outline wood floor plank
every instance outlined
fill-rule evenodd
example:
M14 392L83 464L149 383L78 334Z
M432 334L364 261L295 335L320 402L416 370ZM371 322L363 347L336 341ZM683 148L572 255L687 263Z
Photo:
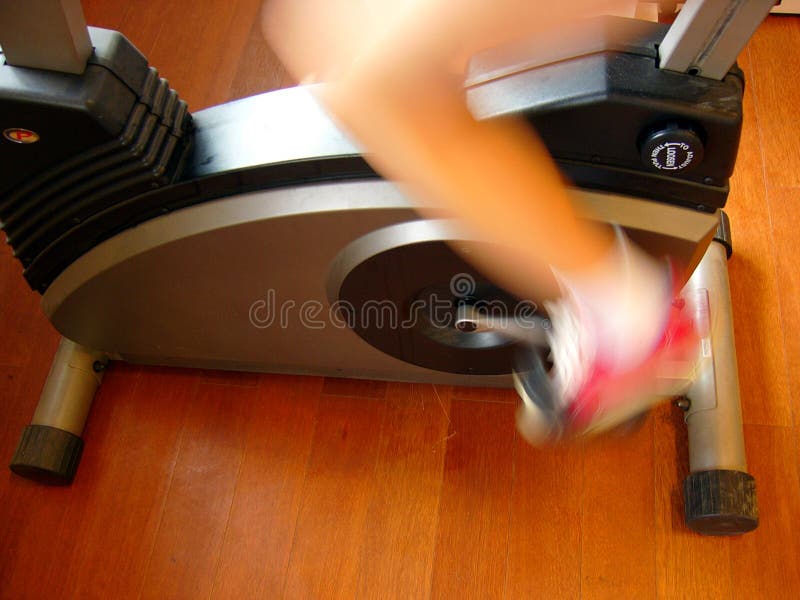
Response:
M147 53L148 60L189 105L190 110L196 110L203 107L199 80L209 79L201 72L209 66L195 60L195 55L201 44L205 43L203 35L206 26L208 15L205 3L200 2L187 6L165 0L157 0L158 3L137 14L126 15L125 30Z
M794 430L795 436L795 452L794 461L797 466L798 476L799 481L800 479L800 426L795 426Z
M158 6L150 6L147 10L160 16L163 31L157 38L149 53L150 63L158 68L190 106L191 110L197 110L225 100L228 96L233 75L231 70L241 55L249 28L243 21L255 21L259 6L255 0L238 0L230 2L220 2L209 0L194 2L189 5L162 0ZM223 67L230 70L221 71Z
M431 595L433 599L454 597L480 599L499 598L503 596L506 577L514 444L514 405L503 403L452 400L449 432L444 467Z
M800 538L797 534L797 524L800 517L800 484L798 480L797 463L791 459L795 449L794 431L789 427L759 426L745 426L745 437L748 453L748 468L756 480L760 517L760 524L756 531L731 540L731 566L733 581L733 597L737 599L768 598L800 598Z
M6 460L10 459L16 447L21 430L30 420L30 416L24 406L14 406L16 399L23 393L21 381L25 372L24 367L13 367L0 365L0 397L4 406L1 413L4 418L0 419L0 460ZM12 412L21 416L12 415Z
M21 367L30 363L36 350L36 344L31 342L31 331L40 331L49 341L57 337L41 311L40 305L41 297L30 289L22 276L23 270L21 265L12 255L10 247L0 243L0 324L2 324L3 337L0 346L0 365ZM49 368L49 359L45 362Z
M62 541L58 536L67 506L74 489L70 487L48 487L20 478L6 471L1 476L7 480L3 500L3 518L8 521L0 527L2 537L0 551L0 597L9 599L58 597L59 590L53 588L53 575L61 560L58 551Z
M35 556L37 545L42 541L37 532L48 531L50 516L63 510L63 499L69 495L58 491L51 496L41 493L38 486L13 474L7 467L11 460L23 430L31 421L43 386L58 344L58 337L42 315L35 315L31 320L23 323L20 332L28 348L27 355L19 366L0 366L0 466L0 591L7 585L12 589L14 579L6 574L20 560L24 560L17 551L19 543L26 547L23 552ZM7 313L0 313L0 333L11 329ZM39 507L33 506L33 502L40 498L47 500L42 507L44 523L39 523ZM14 261L5 248L0 253L0 272L4 263ZM31 575L32 566L23 564L27 573L20 581ZM12 294L7 300L13 302Z
M187 409L182 441L152 552L143 582L141 598L207 598L211 593L244 448L244 434L251 408L257 397L257 388L201 384Z
M513 389L501 388L482 388L472 387L454 386L452 396L454 400L465 401L490 402L497 402L508 403L516 405L519 401L519 398Z
M584 466L584 484L582 522L582 598L589 599L629 597L640 599L653 598L655 594L655 538L653 421L650 417L637 431L622 437L607 436L586 442Z
M29 597L38 592L52 592L44 585L40 585L42 563L38 557L52 558L47 549L42 549L42 544L52 536L53 527L57 527L65 508L65 501L71 494L60 489L49 495L38 485L13 474L6 466L10 462L24 426L29 423L36 402L27 399L28 386L27 370L21 367L0 367L2 378L2 402L0 408L3 417L0 431L3 435L2 442L2 470L0 474L0 561L0 598ZM30 594L25 591L28 586L34 587Z
M380 400L386 398L387 382L359 379L352 379L329 377L325 377L322 393L326 395L366 398L376 399Z
M131 5L130 3L125 3L109 2L106 0L81 0L81 4L87 24L91 26L120 30L123 21Z
M697 534L688 529L685 522L682 487L689 470L688 441L686 426L683 420L683 412L668 403L654 410L656 550L656 589L658 598L682 599L691 600L698 598L711 599L730 599L732 591L729 539L725 538L705 537Z
M102 439L87 437L87 455L81 467L81 475L88 475L85 488L74 504L80 504L88 513L82 517L81 527L71 538L74 556L65 575L64 598L101 598L105 597L134 598L138 596L161 518L177 455L186 408L195 395L199 377L189 371L152 368L133 370L129 367L128 377L119 377L119 370L111 372L101 387L101 408L106 403L113 408L108 415L92 413L90 425L106 420L109 434ZM106 387L114 382L116 390Z
M800 339L797 334L800 329L800 274L797 267L796 247L796 233L800 224L800 188L769 188L768 198L771 215L774 251L780 285L779 290L779 299L783 329L781 339L785 348L789 388L793 409L795 426L800 424Z
M262 40L261 27L261 10L264 0L238 0L232 18L223 38L218 45L220 55L215 69L218 75L206 90L203 101L205 106L212 106L243 97L234 88L240 65L252 55L248 50L254 37L260 35ZM281 70L279 61L269 51L259 56L258 67L249 63L246 68L250 72L258 71L262 69L275 71ZM287 86L268 80L262 82L262 87L251 93L260 93Z
M365 525L374 483L375 468L385 406L385 401L323 395L290 558L285 589L285 598L354 598L358 587L359 550L365 534Z
M393 383L388 386L386 416L377 456L374 490L369 508L360 558L358 598L382 600L389 597L401 599L425 597L430 588L444 458L448 433L451 387Z
M14 520L8 523L10 531L3 535L6 541L0 551L0 579L14 591L30 597L62 597L66 570L72 566L75 556L73 543L87 514L86 493L92 489L98 468L95 442L100 446L110 437L108 418L113 406L106 400L126 388L123 378L110 377L108 385L99 392L95 401L93 418L88 421L83 437L87 444L78 474L68 491L31 482L8 472L2 501ZM8 573L2 573L3 568L8 568Z
M263 374L255 372L232 371L214 370L203 370L203 383L230 385L239 385L253 387L262 386Z
M175 22L170 22L165 16L166 1L162 0L154 0L147 10L132 8L125 12L124 16L117 29L127 37L131 42L148 60L151 66L156 68L161 76L169 77L169 73L165 73L161 65L152 60L153 49L158 39L163 35L170 35L170 28L175 26Z
M28 347L24 358L18 355L17 359L21 364L14 366L2 366L7 374L4 384L0 389L0 451L0 461L10 461L22 431L31 421L60 339L58 335L42 314L34 315L9 337L10 343L18 330L21 334L19 340ZM0 319L0 331L8 331L11 327L5 319L8 315L3 315ZM9 381L8 375L13 376Z
M290 81L280 63L264 41L260 20L261 0L238 0L230 3L210 2L196 2L187 7L169 0L151 0L145 8L105 2L89 1L83 3L87 22L91 25L119 30L126 35L183 97L191 99L192 109L196 110L253 94L288 86ZM195 64L185 58L196 53ZM182 65L193 66L196 70L183 70Z
M581 521L583 486L583 469L584 453L582 444L576 443L554 447L534 448L518 436L516 441L513 491L511 509L511 526L509 540L509 560L506 593L507 599L528 598L557 598L562 599L581 598Z
M42 316L27 322L23 330L30 349L26 362L20 367L4 366L0 367L3 377L0 389L0 449L0 479L0 506L6 506L6 499L12 507L16 501L14 496L18 493L26 494L27 486L20 487L21 479L5 468L10 462L19 442L22 431L31 421L58 344L59 338ZM16 515L10 511L7 518L0 518L0 540L6 525L13 530ZM0 320L0 332L7 329L6 320ZM2 544L0 544L0 564L2 561ZM7 257L0 256L0 263Z
M51 543L52 550L59 558L58 562L41 564L37 583L53 597L68 597L67 587L73 574L80 573L85 556L81 552L87 541L86 533L93 518L96 499L95 494L100 488L97 483L107 471L115 449L113 441L119 437L114 427L120 422L114 416L118 408L117 400L126 401L132 396L139 374L139 368L124 365L120 368L110 368L94 399L91 412L83 433L85 445L80 467L72 485L72 492L64 505L64 511L58 526L58 530ZM88 543L101 546L106 540L106 531L102 532ZM92 578L96 565L92 565L85 574ZM115 509L112 516L116 520L119 516Z
M255 21L252 25L237 68L229 90L229 100L243 98L269 90L280 89L293 85L293 81L264 38L260 21Z
M797 76L796 50L800 44L800 16L773 16L768 18L755 34L750 44L753 63L753 72L750 82L754 91L758 107L761 138L765 159L766 182L769 186L800 187L800 135L796 126L786 126L799 122L796 109L800 102L800 81Z
M322 379L296 376L264 376L259 396L253 406L244 440L245 456L241 466L214 584L213 598L279 598L282 594L317 417Z
M756 114L751 86L746 86L744 103L744 122L738 160L731 184L731 193L726 208L731 220L734 254L729 264L739 376L744 422L755 424L792 425L792 417L788 391L784 346L774 341L783 339L780 307L777 301L780 287L773 257L770 224L763 174L764 164L760 149L758 126L761 116ZM752 73L752 67L749 54L745 51L739 61L746 74Z

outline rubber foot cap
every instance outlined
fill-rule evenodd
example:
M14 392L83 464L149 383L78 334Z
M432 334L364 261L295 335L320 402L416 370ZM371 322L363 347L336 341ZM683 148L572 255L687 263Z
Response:
M706 535L739 535L755 529L758 525L759 519L754 477L745 472L732 470L712 470L691 473L684 482L684 495L685 515L687 526L696 532Z
M23 477L50 485L68 485L74 479L81 457L84 444L82 438L64 430L42 425L29 425L24 429L19 443L10 465L10 470Z

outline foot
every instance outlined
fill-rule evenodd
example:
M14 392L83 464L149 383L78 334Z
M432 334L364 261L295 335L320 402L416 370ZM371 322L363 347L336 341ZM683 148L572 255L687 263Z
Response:
M548 305L552 326L548 334L554 366L550 375L546 374L540 360L531 354L523 358L529 366L524 370L516 369L514 375L515 387L523 402L517 418L518 429L527 440L535 444L564 438L599 433L614 428L644 412L657 403L680 394L689 387L696 364L699 341L689 309L681 299L670 301L674 294L674 286L669 286L664 299L666 318L652 348L640 359L622 367L607 358L614 352L607 352L592 323L574 296L568 294L554 305Z

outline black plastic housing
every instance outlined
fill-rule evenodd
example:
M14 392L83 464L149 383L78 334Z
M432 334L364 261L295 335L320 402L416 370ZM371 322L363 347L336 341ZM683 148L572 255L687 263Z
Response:
M0 170L0 219L9 243L24 266L28 267L76 226L109 207L141 194L173 183L182 169L191 148L192 120L187 106L124 36L116 32L90 28L94 51L83 74L79 75L0 65ZM18 129L33 131L37 140L33 143L17 143L7 133ZM34 288L43 291L47 284L31 280L26 269L26 277ZM66 257L70 262L78 256L71 251Z
M737 66L721 81L658 69L657 48L668 28L654 23L609 18L599 21L595 29L581 33L596 38L584 41L585 54L563 58L541 65L520 61L518 66L500 66L497 59L486 58L477 66L468 90L468 97L473 110L483 118L519 117L532 124L566 176L579 186L661 201L710 212L725 205L729 189L728 182L735 164L742 124L743 76ZM699 136L704 146L703 159L689 170L671 172L655 170L641 152L648 136L660 130L691 131Z
M504 51L477 57L467 85L467 98L477 119L516 117L532 123L566 177L577 187L604 191L711 212L725 205L738 147L742 118L743 77L736 66L721 82L657 69L657 47L668 28L658 24L615 18L598 19L581 34L582 46L566 56L551 50L560 44L541 45L534 53L523 47L517 56ZM54 152L50 169L22 177L0 162L0 167L14 182L0 200L0 215L31 287L43 293L65 268L95 246L122 231L167 212L240 193L323 181L378 177L352 146L342 146L342 153L311 153L281 162L240 161L240 167L214 167L216 157L238 152L223 131L206 139L190 156L191 122L183 104L119 33L91 31L96 48L91 69L113 70L118 83L105 83L123 95L126 88L133 93L125 102L112 98L121 114L129 109L124 127L101 143L103 128L90 141L72 146L71 154ZM702 144L702 154L688 170L671 172L654 170L643 151L654 132L691 132ZM271 155L280 155L275 149L297 145L289 132L261 140ZM213 109L233 122L242 121L241 106L235 103ZM103 117L102 124L121 122L116 112L113 119ZM71 76L54 75L51 85ZM54 100L57 96L49 91L42 97ZM106 101L98 98L86 106Z

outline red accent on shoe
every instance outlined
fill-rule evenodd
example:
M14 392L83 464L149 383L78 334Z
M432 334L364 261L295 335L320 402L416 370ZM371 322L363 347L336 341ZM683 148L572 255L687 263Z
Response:
M658 380L678 380L687 375L695 361L699 346L699 336L695 329L695 325L684 300L679 298L672 302L663 334L650 355L634 367L623 371L616 371L603 364L602 356L598 356L582 388L566 410L567 429L574 434L580 434L588 429L610 411L640 406L643 411L653 405L653 397L666 397ZM632 409L630 417L637 412Z

